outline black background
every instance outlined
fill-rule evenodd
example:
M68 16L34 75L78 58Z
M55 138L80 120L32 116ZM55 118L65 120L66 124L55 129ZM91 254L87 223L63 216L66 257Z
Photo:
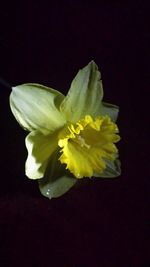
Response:
M1 85L0 92L1 157L0 222L0 266L27 266L98 267L118 266L123 267L150 267L149 242L149 213L150 200L149 143L149 88L148 84L149 66L149 48L148 43L149 7L147 1L121 1L103 2L73 1L13 1L2 5L0 11L0 75L13 86L23 83L32 82L44 84L65 93L69 90L70 84L78 69L84 66L93 58L101 70L105 94L104 101L120 105L120 112L118 122L122 139L119 145L122 168L122 174L119 178L111 180L95 179L86 183L81 183L80 187L74 188L62 197L58 199L48 200L40 194L37 183L29 180L24 174L24 164L27 154L24 142L26 134L19 126L11 113L9 106L9 89Z

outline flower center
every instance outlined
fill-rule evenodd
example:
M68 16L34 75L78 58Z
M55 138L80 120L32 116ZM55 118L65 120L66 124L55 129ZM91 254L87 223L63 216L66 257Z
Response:
M101 175L105 169L107 163L104 159L114 161L118 152L117 148L114 144L120 140L119 134L117 136L118 130L116 124L112 122L108 116L99 116L94 120L90 115L86 115L83 119L79 121L74 124L70 124L65 127L61 133L59 137L58 145L61 149L60 150L61 155L59 159L62 164L66 164L66 168L72 173L73 173L76 178L91 177L95 174Z
M84 147L88 149L91 148L89 147L91 146L86 143L84 138L80 135L76 135L75 143L76 142L77 143L82 147Z

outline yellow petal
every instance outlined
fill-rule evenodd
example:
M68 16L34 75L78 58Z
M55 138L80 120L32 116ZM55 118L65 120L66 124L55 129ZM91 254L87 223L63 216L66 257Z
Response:
M90 115L86 115L84 119L77 122L78 123L68 125L68 127L63 130L59 136L59 140L58 144L61 148L61 155L59 159L62 164L66 164L66 168L70 170L70 172L74 174L76 178L91 177L93 176L94 172L98 173L102 173L106 167L105 159L114 160L118 151L114 143L118 142L121 138L116 134L119 132L116 124L112 122L108 116L99 116L94 120Z

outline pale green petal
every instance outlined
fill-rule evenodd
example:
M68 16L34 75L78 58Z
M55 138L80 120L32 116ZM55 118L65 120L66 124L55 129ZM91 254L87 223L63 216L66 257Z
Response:
M27 157L25 170L28 177L32 179L38 179L43 177L47 166L48 161L53 152L57 149L58 137L56 132L53 134L46 135L46 136L41 133L37 131L33 131L27 136L25 141L28 152L28 157Z
M59 128L64 125L65 121L64 117L62 115L59 110L60 104L65 97L59 92L53 89L44 86L39 84L23 84L12 88L12 92L10 96L10 106L13 113L16 119L23 128L29 131L38 130L44 133L51 132Z
M94 173L95 178L96 177L107 178L113 178L117 177L121 175L121 164L119 159L117 157L116 160L113 161L106 159L105 158L106 168L103 173Z
M116 122L118 115L119 111L119 107L115 105L104 102L102 102L99 108L99 115L108 115L114 123L115 122Z
M83 118L86 114L90 115L94 117L98 115L99 115L99 109L103 95L103 90L100 72L99 73L98 68L94 61L91 61L87 66L80 70L79 71L76 76L72 82L70 90L69 90L67 95L63 101L60 107L61 110L65 115L68 121L73 122L75 122Z
M77 179L75 179L69 171L65 170L64 166L60 164L59 160L58 162L59 155L60 157L59 152L56 151L52 156L48 164L44 178L40 179L39 182L39 187L42 194L50 199L59 197L67 192L70 188L74 186L77 181Z

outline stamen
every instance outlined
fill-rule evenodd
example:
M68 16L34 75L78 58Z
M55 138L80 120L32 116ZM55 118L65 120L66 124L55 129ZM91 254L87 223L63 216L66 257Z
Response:
M79 143L81 147L86 147L88 150L90 147L90 145L86 144L85 140L82 136L81 138L81 135L78 135L76 136L78 141L77 142Z

